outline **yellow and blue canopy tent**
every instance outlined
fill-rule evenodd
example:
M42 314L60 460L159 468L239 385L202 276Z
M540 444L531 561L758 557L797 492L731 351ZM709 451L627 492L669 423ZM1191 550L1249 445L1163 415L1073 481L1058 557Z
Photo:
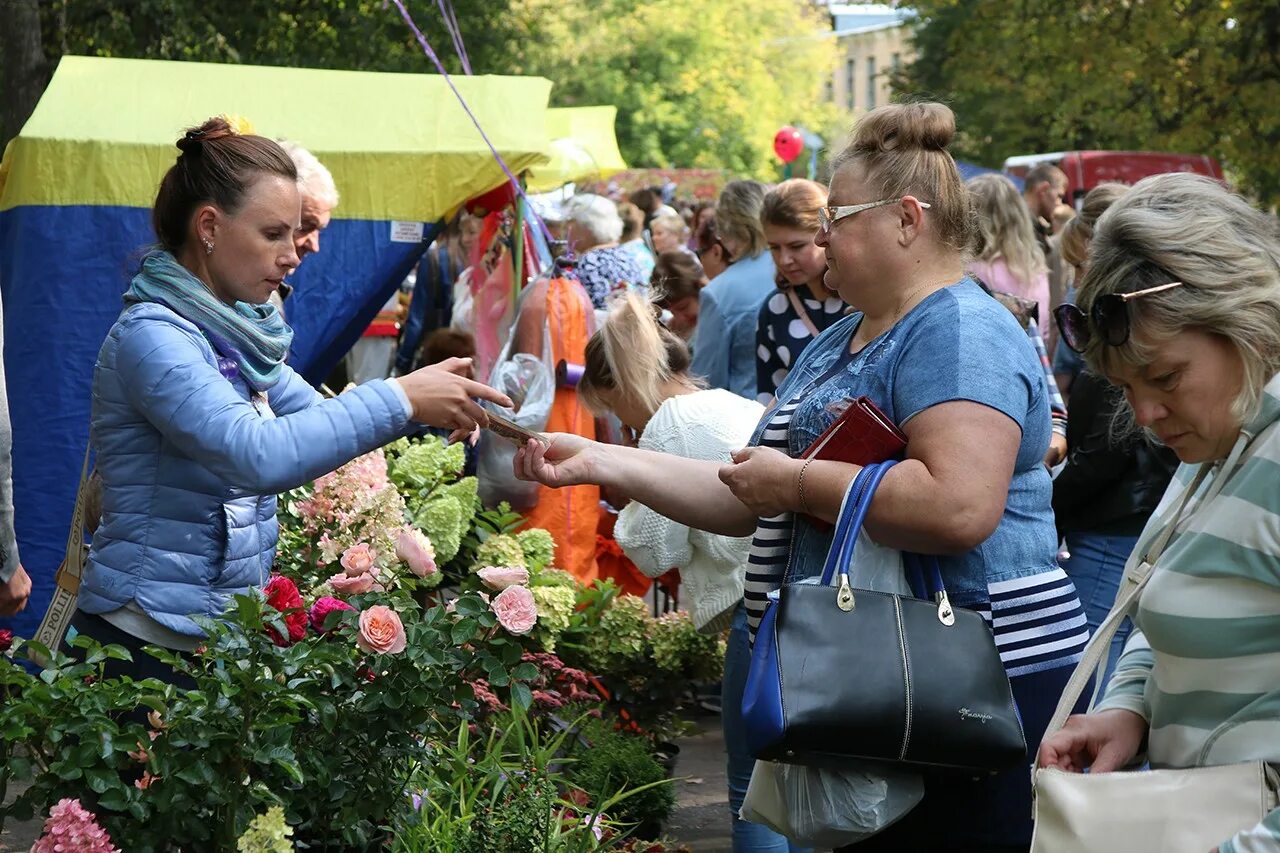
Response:
M527 186L531 192L542 193L555 190L568 184L591 180L602 180L628 168L619 150L615 134L616 106L587 106L548 109L546 113L546 128L549 141L550 162L531 168L528 173Z
M30 636L51 593L53 571L60 561L88 428L91 378L98 348L122 306L121 298L144 250L155 241L148 218L159 181L178 155L174 142L185 129L219 113L243 116L264 136L292 139L312 151L332 172L342 199L316 253L294 275L288 318L296 331L290 363L315 383L322 379L366 326L428 246L440 220L469 198L505 182L505 174L441 76L97 58L65 56L30 120L7 148L0 169L0 289L5 315L5 364L14 434L15 500L21 554L35 582L31 606L14 627ZM510 169L516 172L547 162L546 106L552 84L545 79L479 76L454 81Z

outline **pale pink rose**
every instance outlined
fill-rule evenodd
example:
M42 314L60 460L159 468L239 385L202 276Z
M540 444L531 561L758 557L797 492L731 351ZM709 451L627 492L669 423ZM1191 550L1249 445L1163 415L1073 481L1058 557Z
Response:
M345 574L341 573L329 577L328 584L337 595L356 595L368 593L377 586L374 576L367 573L354 577L349 577Z
M359 543L346 549L342 555L340 562L349 578L372 572L378 552L365 543Z
M498 594L490 604L490 608L496 615L500 625L510 633L518 635L528 633L537 622L537 607L531 592L526 586L510 586Z
M527 569L520 567L505 567L491 566L480 569L477 574L483 584L492 589L500 591L514 585L527 585L529 581L529 573Z
M403 651L407 645L405 629L398 614L390 608L382 605L375 605L362 612L359 618L359 635L356 642L359 648L368 653L389 654L397 654Z
M420 531L406 525L398 532L396 540L396 553L398 558L406 564L412 573L421 578L425 578L437 571L434 549L429 539Z

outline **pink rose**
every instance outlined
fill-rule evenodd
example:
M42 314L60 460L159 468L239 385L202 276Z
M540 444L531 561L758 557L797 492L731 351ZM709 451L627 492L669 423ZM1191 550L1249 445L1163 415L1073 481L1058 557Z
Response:
M359 618L359 635L356 642L359 648L368 653L387 654L397 654L403 651L407 646L406 634L400 618L394 610L382 605L375 605L362 612Z
M339 610L355 610L351 605L339 599L328 596L318 598L310 611L310 620L315 631L319 633L327 633L324 628L325 620L330 613Z
M490 604L490 608L496 615L500 625L510 633L518 635L528 633L537 621L537 608L531 592L526 586L510 586L498 594Z
M342 555L340 562L349 578L372 572L378 553L366 543L359 543L348 548Z
M406 525L398 532L396 540L396 556L406 564L412 573L420 578L425 578L437 571L434 549L429 539L420 531Z
M477 574L481 581L490 588L499 591L515 585L527 585L529 581L529 573L527 569L519 567L505 567L491 566L480 569Z
M362 574L357 577L349 577L344 574L340 573L329 577L328 584L338 595L355 595L367 593L374 589L376 585L374 577L370 574Z

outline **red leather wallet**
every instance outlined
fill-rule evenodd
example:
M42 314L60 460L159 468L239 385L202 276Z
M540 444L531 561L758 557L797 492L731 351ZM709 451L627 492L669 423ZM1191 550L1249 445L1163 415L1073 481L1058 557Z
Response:
M839 461L860 465L867 465L899 457L906 447L907 439L900 429L867 397L863 396L853 400L845 411L801 454L801 458Z
M867 397L863 396L853 400L845 411L801 454L801 458L846 462L863 466L901 457L907 443L906 435ZM808 516L812 524L820 531L829 530L833 525L813 516Z

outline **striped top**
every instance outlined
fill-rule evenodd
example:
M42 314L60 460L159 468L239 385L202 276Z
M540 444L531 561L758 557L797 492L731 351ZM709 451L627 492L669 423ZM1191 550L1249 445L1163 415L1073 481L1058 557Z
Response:
M988 584L990 604L973 608L990 623L1006 671L1011 678L1078 663L1089 636L1085 615L1070 579L1059 567L1050 571ZM752 638L767 606L768 595L782 584L790 554L794 517L790 512L758 520L749 553L744 597ZM788 452L788 428L799 399L793 399L775 410L758 444Z
M1150 724L1149 755L1152 766L1180 768L1258 760L1280 763L1280 427L1280 378L1278 374L1267 384L1260 411L1243 430L1240 441L1225 462L1217 464L1184 516L1139 600L1134 619L1137 628L1127 645L1098 709L1123 708L1142 715ZM1256 827L1246 829L1219 846L1224 853L1280 849L1280 813L1277 809ZM1199 467L1183 464L1139 541L1132 559L1141 559Z

